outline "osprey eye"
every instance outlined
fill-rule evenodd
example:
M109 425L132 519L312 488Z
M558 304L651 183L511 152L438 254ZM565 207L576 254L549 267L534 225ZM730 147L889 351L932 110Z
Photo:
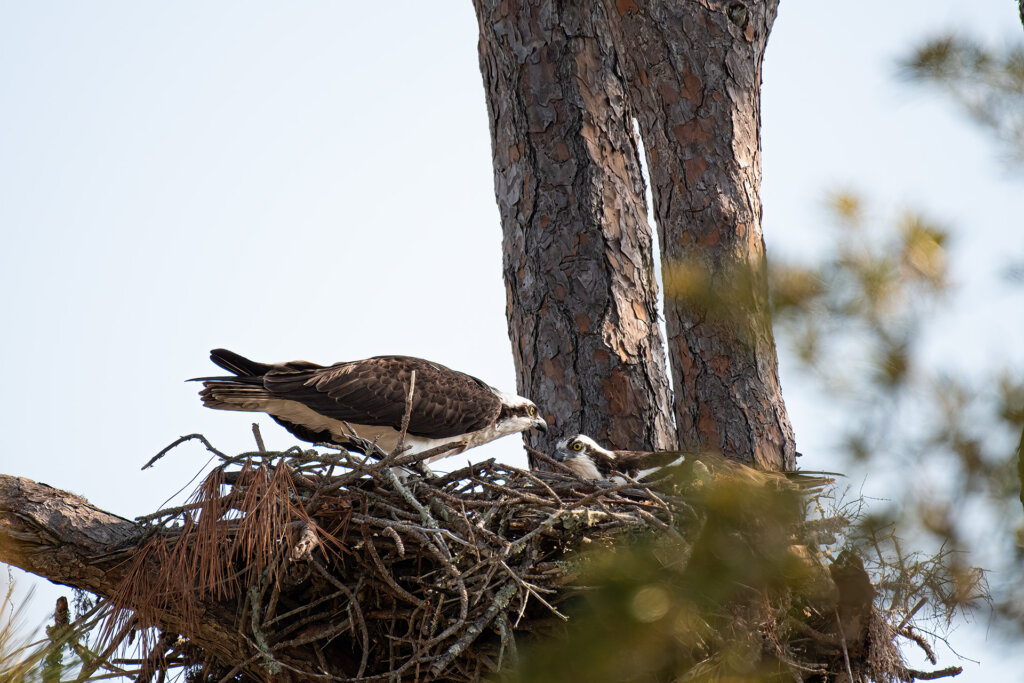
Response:
M578 442L576 442L572 444L572 449L576 451L578 451L582 450L582 443Z
M528 408L528 415L530 416L534 416L536 411L535 407L531 406L529 407Z

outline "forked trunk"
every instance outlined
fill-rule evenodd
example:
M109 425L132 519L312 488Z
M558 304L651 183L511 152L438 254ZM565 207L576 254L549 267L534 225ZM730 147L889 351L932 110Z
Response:
M520 394L537 399L556 435L583 431L617 448L663 448L675 446L663 342L658 324L657 292L642 176L622 74L600 5L529 0L506 2L475 0L481 34L479 49L490 117L495 173L495 190L502 220L507 312Z
M761 230L759 113L761 61L778 2L666 2L659 0L593 0L577 2L475 0L481 32L480 55L491 121L496 193L502 219L508 316L520 391L543 406L560 436L582 431L615 448L662 448L674 445L713 451L764 469L792 469L796 463L794 439L780 391L776 353L769 317L764 245ZM657 317L650 236L632 121L635 115L646 145L659 232L666 294L665 315L675 397L669 395Z

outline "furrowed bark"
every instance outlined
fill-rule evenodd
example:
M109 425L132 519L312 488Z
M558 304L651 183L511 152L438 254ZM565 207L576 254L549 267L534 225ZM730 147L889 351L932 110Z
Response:
M23 478L0 474L0 561L20 568L54 582L89 591L104 597L113 596L131 564L131 554L142 537L142 529L135 523L99 509L77 495ZM162 614L159 626L166 632L186 634L195 645L227 662L243 662L255 652L237 630L234 615L218 605L210 604L205 607L200 625L186 630L180 615L169 611Z
M555 437L583 431L616 448L667 448L675 446L663 342L657 322L657 294L641 172L623 80L599 3L558 3L547 0L474 0L480 27L479 53L490 117L496 195L502 222L507 312L520 393L535 398L555 427L549 436L530 444L539 448L550 447Z
M647 152L661 248L666 297L666 329L674 389L677 436L682 447L716 450L729 457L767 470L795 468L794 437L781 395L776 352L769 316L764 244L761 229L760 83L762 58L779 1L708 0L703 2L668 2L664 0L602 0L629 83L629 92Z

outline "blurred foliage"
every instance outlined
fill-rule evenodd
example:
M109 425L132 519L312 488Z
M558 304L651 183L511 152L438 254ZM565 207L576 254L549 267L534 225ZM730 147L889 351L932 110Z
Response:
M893 508L875 514L887 515L905 537L922 539L921 532L935 540L931 547L958 551L947 557L957 571L973 561L998 571L994 597L999 611L1024 625L1024 594L1018 580L1024 548L1015 447L1024 426L1024 377L1010 369L993 370L961 369L960 358L926 359L923 349L930 334L946 335L947 330L930 326L956 298L948 276L949 231L917 214L905 214L889 225L867 219L862 200L850 193L837 193L827 203L837 229L833 249L820 263L810 266L773 262L771 274L776 332L782 349L791 349L799 367L813 377L820 395L828 397L828 410L842 419L834 468L860 467L868 476L887 471L899 477L887 492Z
M9 567L7 573L7 585L0 600L0 680L18 683L26 679L33 667L23 662L21 656L27 643L21 635L22 625L19 617L25 603L16 605L13 598L15 586Z
M900 65L903 75L914 81L939 86L952 95L972 118L995 133L1001 145L1001 151L1007 158L1017 162L1024 162L1024 46L1019 45L1000 50L985 47L970 39L953 34L933 38L922 44L910 55L902 60Z
M817 266L772 263L776 329L783 346L791 346L801 366L814 375L847 426L839 455L872 467L881 464L914 474L896 493L894 519L910 531L924 531L944 547L971 553L970 558L994 570L996 610L1024 629L1024 589L1018 580L1024 560L1024 524L1019 513L1024 499L1024 464L1019 457L1024 430L1024 377L1018 369L962 370L957 358L926 361L922 349L930 335L943 335L946 330L929 328L926 322L939 318L956 293L947 276L950 238L946 229L919 216L906 215L889 225L867 220L861 199L850 193L836 193L828 204L838 229L833 252ZM941 86L996 138L1006 159L1024 163L1024 46L995 51L962 36L946 35L924 42L900 63L905 75L915 81ZM1011 278L1024 269L1017 265L1009 270Z
M522 653L520 666L507 680L537 682L578 680L615 682L669 680L691 672L741 677L751 680L772 680L780 675L780 662L768 663L762 650L785 646L762 640L761 621L784 622L791 612L798 614L800 607L782 599L775 605L779 614L771 614L767 594L788 595L788 587L814 582L810 571L792 551L791 532L799 517L793 496L740 480L708 481L689 492L703 519L696 529L683 530L686 540L667 535L637 537L613 548L602 548L586 553L579 583L584 586L571 611L568 630L571 657L560 640L540 639Z
M16 606L13 600L15 583L8 567L7 587L0 604L0 683L56 683L63 680L77 680L79 675L88 676L104 662L87 648L88 634L75 631L70 625L71 617L68 601L63 597L58 599L52 625L45 627L45 637L37 640L28 635L20 618L21 612L31 599L31 592ZM86 614L94 610L94 600L87 592L75 591L75 608L76 615ZM87 664L85 660L96 661L94 665Z
M692 502L699 523L679 529L681 536L666 533L631 538L612 548L600 548L584 553L577 599L568 605L571 619L559 634L545 633L524 647L516 667L503 680L537 683L578 680L623 683L634 681L844 681L848 670L854 682L908 680L920 672L906 669L896 643L899 638L922 648L933 664L937 662L926 635L945 629L955 615L986 597L982 573L953 562L948 551L935 556L903 551L891 525L870 519L853 526L860 513L857 504L838 505L829 497L800 498L800 494L733 478L679 479L675 483Z
M829 208L839 225L831 253L814 266L772 263L770 274L775 328L784 335L789 335L800 361L828 374L831 383L845 386L865 380L877 387L897 387L904 380L911 361L908 355L923 318L948 289L946 246L949 238L947 231L916 214L903 214L890 234L880 236L867 228L860 198L848 193L839 193L829 198Z

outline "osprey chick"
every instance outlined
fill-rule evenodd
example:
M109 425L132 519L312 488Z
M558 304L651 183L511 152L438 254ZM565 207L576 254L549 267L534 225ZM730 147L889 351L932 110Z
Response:
M564 464L578 476L586 480L610 479L617 474L624 474L632 478L641 477L684 458L686 454L674 452L615 451L603 448L587 435L579 434L573 437L559 441L551 458Z
M224 349L213 349L210 356L213 363L234 374L230 376L196 378L205 384L200 394L205 407L226 410L265 412L300 440L352 446L351 435L375 442L387 453L397 445L412 373L416 373L412 405L405 444L410 447L406 454L419 453L445 444L460 442L461 446L438 457L446 457L501 437L534 428L546 431L547 426L534 403L520 396L504 393L469 375L423 359L405 356L384 356L323 366L303 360L264 365Z
M701 474L764 486L772 485L786 490L815 490L831 483L830 473L810 472L771 472L761 471L712 453L689 453L677 451L662 451L656 452L612 450L603 448L588 436L580 434L559 442L551 458L566 465L579 477L586 480L610 479L617 475L626 475L634 479L647 477L667 467L681 466Z

